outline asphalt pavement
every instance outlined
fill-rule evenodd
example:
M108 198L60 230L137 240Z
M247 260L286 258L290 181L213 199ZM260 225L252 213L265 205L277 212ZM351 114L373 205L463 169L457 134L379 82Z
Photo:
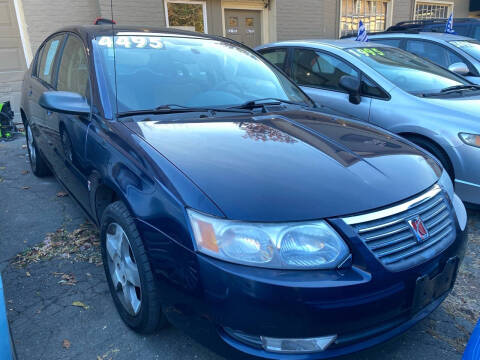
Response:
M84 225L86 218L53 177L38 179L31 172L27 160L23 137L0 145L0 270L4 279L8 315L19 360L94 359L163 359L221 359L174 327L166 328L151 336L140 336L129 330L122 322L117 314L110 296L102 266L97 262L98 243L92 226ZM480 314L480 222L479 212L469 212L470 241L466 259L454 290L445 303L426 319L402 335L384 344L342 360L397 360L450 360L461 359L466 342Z

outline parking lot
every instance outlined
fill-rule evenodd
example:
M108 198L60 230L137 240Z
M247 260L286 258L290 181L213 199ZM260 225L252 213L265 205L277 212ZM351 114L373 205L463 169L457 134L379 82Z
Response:
M0 246L0 269L4 278L9 321L19 359L147 359L219 359L213 353L172 327L147 337L136 335L125 326L117 314L110 296L99 257L98 241L94 227L86 224L84 216L54 178L38 179L31 174L26 158L25 142L22 137L0 145ZM428 318L405 333L389 342L346 359L435 359L460 359L469 336L480 313L480 212L470 211L468 250L454 290L445 303Z

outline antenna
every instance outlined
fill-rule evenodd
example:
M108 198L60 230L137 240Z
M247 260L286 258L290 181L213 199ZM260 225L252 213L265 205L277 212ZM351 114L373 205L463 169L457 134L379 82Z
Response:
M112 39L113 56L114 76L114 82L115 88L114 86L115 92L115 113L113 117L116 119L118 112L118 108L117 83L116 62L115 38L115 33L114 26L116 23L114 19L113 6L113 0L110 0L111 13Z

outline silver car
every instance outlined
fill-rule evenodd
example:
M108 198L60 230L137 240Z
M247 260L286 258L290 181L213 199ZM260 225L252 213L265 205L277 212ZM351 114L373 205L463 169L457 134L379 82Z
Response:
M379 42L388 45L395 46L427 59L441 66L464 76L469 80L480 85L480 41L471 38L443 33L427 32L423 32L415 34L394 32L396 33L386 33L375 35L369 35L369 41Z
M415 55L391 46L370 42L366 43L349 40L311 40L309 41L291 41L265 45L256 49L270 61L282 69L290 76L318 103L332 107L366 122L379 126L405 137L433 154L438 158L455 181L456 191L464 202L480 205L480 86L471 83L462 77Z

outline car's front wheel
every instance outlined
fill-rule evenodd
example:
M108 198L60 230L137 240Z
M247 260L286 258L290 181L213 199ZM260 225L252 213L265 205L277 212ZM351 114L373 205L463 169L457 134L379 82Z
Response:
M39 152L29 123L27 121L25 131L30 165L33 173L38 177L43 177L47 176L51 174L50 170L42 156Z
M101 246L103 263L111 294L118 312L125 323L134 330L140 333L151 333L161 326L165 325L166 321L161 309L159 294L142 241L135 224L134 220L126 206L120 200L109 205L103 213L101 223Z

